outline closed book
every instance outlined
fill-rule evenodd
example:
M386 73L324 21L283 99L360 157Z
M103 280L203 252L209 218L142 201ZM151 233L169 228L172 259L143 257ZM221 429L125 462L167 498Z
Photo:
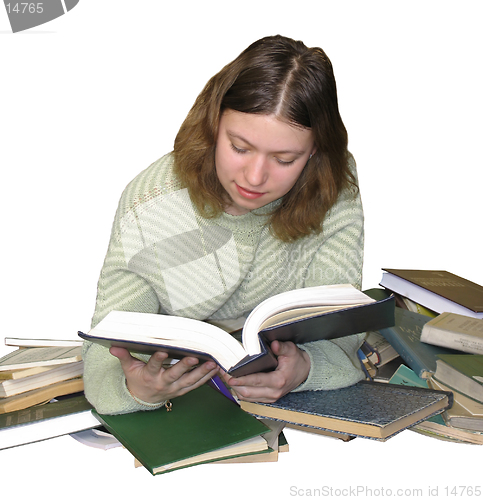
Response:
M82 346L76 346L72 347L34 347L22 348L12 352L0 358L0 371L6 371L17 370L35 367L46 366L51 366L70 363L82 360Z
M366 356L376 367L380 367L388 363L398 357L399 354L386 338L377 331L367 332L366 340L361 348Z
M436 371L436 362L438 354L452 354L457 353L457 351L421 342L421 336L423 327L431 318L425 315L403 309L396 306L395 311L395 326L379 330L379 333L385 337L398 353L407 365L421 378L428 378Z
M433 378L429 381L431 387L440 390L453 391L454 402L452 408L445 411L444 414L446 420L450 426L471 431L483 433L483 403L478 402L453 389L451 389ZM481 441L483 445L483 434L481 434Z
M469 354L463 354L444 355L438 355L437 367L434 378L453 389L464 394L477 401L483 402L483 355Z
M250 313L243 328L241 343L229 333L215 325L193 319L166 315L119 311L112 311L87 334L79 332L80 338L109 347L114 346L124 347L132 351L149 353L159 350L167 351L171 357L177 358L190 355L202 360L213 360L234 377L274 369L278 364L268 345L274 340L289 341L300 344L322 339L330 339L394 325L394 298L373 290L364 293L349 285L330 285L298 289L280 294L265 300Z
M69 363L64 365L57 365L46 371L23 378L0 381L0 398L12 396L50 385L59 382L82 376L83 374L83 361L78 361L73 363Z
M267 441L260 435L270 430L262 422L242 410L239 405L209 386L204 385L173 400L172 411L167 412L165 407L156 410L114 415L102 415L94 411L94 415L124 446L141 463L154 475L169 472L174 470L220 459L258 452L269 452Z
M98 421L91 413L92 406L88 402L83 394L14 412L0 415L0 450L7 448L44 440L90 428L96 427L100 425Z
M284 396L274 403L256 403L241 401L241 408L258 417L270 418L306 427L308 431L319 428L343 433L359 437L369 438L383 441L431 416L440 413L452 404L452 393L414 387L407 387L377 382L361 381L355 385L337 390L292 392Z
M6 346L13 346L25 348L28 347L71 347L82 346L82 340L74 339L48 339L26 338L20 338L6 337L4 341Z
M439 315L425 324L422 331L421 341L431 344L442 346L468 353L477 354L483 354L483 319L473 318L466 316L447 312Z
M421 270L391 269L385 268L380 285L392 291L410 299L437 313L452 312L483 319L483 286L477 284L447 271L435 270Z
M79 377L52 384L16 395L0 399L0 413L7 413L27 408L47 402L55 398L84 391L83 377Z
M17 380L41 373L49 370L52 368L49 366L39 366L37 367L27 368L25 369L0 371L0 381L7 380Z
M462 429L454 428L450 423L449 412L458 411L458 406L455 393L453 395L453 405L442 413L429 418L412 427L414 431L444 440L450 440L464 442L474 444L483 444L483 435L476 432L471 432L467 429ZM422 387L431 387L437 390L450 390L440 387L434 387L431 380L424 380L418 377L411 369L404 365L401 365L391 378L389 383L409 386Z

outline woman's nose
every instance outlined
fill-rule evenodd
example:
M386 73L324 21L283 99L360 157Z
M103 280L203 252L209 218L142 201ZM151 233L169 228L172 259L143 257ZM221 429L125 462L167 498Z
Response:
M256 155L248 160L244 170L245 178L249 184L253 187L259 186L263 184L267 179L268 175L268 170L267 159L262 155Z

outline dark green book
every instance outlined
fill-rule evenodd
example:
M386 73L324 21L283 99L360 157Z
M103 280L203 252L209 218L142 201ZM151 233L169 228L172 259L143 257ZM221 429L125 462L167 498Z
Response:
M483 402L483 355L463 353L456 354L438 355L437 367L434 378L454 390L458 391L479 402Z
M254 403L242 401L240 406L248 412L259 417L270 418L305 427L309 432L313 429L323 429L355 436L381 440L385 440L405 429L429 417L441 412L452 405L452 393L416 387L408 387L384 383L361 381L355 385L337 390L292 392L284 396L274 403Z
M159 474L194 465L246 454L269 451L266 440L261 435L269 430L267 426L241 409L237 404L206 384L173 400L172 410L168 412L165 407L155 410L116 415L101 415L94 411L94 415L132 454L139 462L153 474Z

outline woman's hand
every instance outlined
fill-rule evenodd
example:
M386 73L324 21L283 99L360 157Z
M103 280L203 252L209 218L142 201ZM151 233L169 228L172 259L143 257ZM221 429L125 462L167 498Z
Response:
M226 372L223 376L225 381L236 393L239 399L247 401L258 402L273 402L294 389L306 380L310 370L310 359L307 353L299 348L292 342L287 342L273 341L270 347L272 351L278 358L278 366L274 371L263 373L257 373L239 377L230 377Z
M198 359L193 357L186 357L167 368L162 365L168 356L166 352L158 351L151 356L147 363L135 358L125 348L111 347L109 352L119 359L126 378L127 388L133 396L147 403L159 403L184 394L202 385L218 372L218 366L213 362L206 362L197 367Z

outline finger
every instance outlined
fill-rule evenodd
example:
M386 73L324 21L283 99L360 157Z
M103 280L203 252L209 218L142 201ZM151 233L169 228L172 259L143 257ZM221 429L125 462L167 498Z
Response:
M184 393L194 389L204 384L210 380L214 376L218 373L218 367L215 363L215 367L213 369L206 372L207 367L202 366L197 368L191 372L185 375L179 380L184 386L183 390L182 388L180 393Z
M277 357L280 356L284 356L289 355L294 352L295 344L291 342L287 342L273 341L270 346L270 347L272 351Z
M165 373L165 378L168 383L173 383L185 374L193 369L199 362L198 358L190 357L185 357L167 369Z
M273 394L267 388L261 387L254 387L242 386L240 387L233 387L233 390L238 398L239 399L244 401L255 402L264 402L268 403L276 401L280 397Z
M164 369L163 365L164 361L168 358L168 353L164 351L156 351L149 359L146 365L146 369L149 374L155 376L163 369Z
M192 390L191 389L200 385L207 381L218 372L218 367L215 363L211 362L207 362L183 374L177 379L178 385L179 387Z
M220 369L219 372L219 374L222 379L225 383L229 383L231 379L233 379L234 378L225 371Z
M247 375L239 377L231 377L227 382L230 386L237 387L245 386L256 387L260 387L268 385L270 376L269 374L261 373L254 373L256 374Z
M112 355L118 358L121 364L123 371L128 371L132 367L134 363L139 363L139 360L133 357L128 350L123 348L117 347L111 347L109 350Z
M130 354L128 350L124 348L112 346L109 348L109 352L114 356L120 359L125 359L130 356Z

